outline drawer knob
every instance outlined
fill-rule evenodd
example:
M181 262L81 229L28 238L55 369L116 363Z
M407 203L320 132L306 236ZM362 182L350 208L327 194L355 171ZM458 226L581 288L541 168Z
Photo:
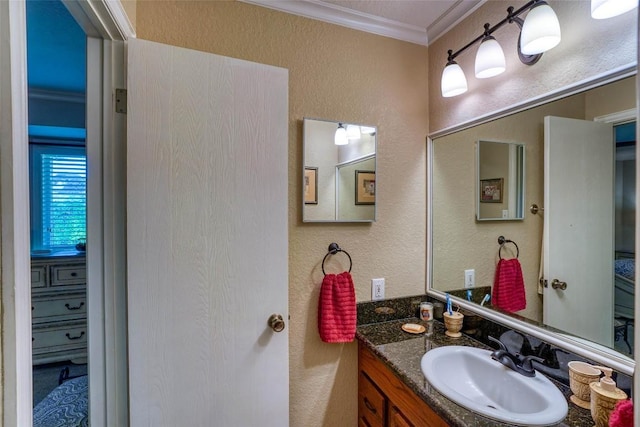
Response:
M74 310L78 310L82 308L84 304L85 303L81 301L79 305L77 306L70 306L70 304L66 303L65 306L67 309L72 311Z
M72 277L76 277L77 276L77 272L74 272L70 273L71 278Z
M69 333L66 333L66 337L70 340L76 340L80 339L84 336L85 332L83 331L81 331L80 335L72 337Z
M376 414L377 412L377 411L374 405L365 397L364 396L364 401L365 405L372 413Z

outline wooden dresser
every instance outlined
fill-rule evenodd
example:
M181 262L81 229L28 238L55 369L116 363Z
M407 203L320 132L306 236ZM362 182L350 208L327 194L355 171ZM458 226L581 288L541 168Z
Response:
M31 264L32 310L32 349L34 365L70 360L79 363L86 363L87 349L87 336L88 332L86 318L87 309L86 290L86 262L84 256L62 257L32 258Z

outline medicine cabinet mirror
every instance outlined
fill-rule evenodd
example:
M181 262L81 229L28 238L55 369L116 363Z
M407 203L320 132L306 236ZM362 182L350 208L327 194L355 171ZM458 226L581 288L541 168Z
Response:
M478 140L476 144L476 168L477 174L476 191L476 217L477 221L496 220L522 220L524 216L524 204L525 148L523 144L485 140Z
M303 123L303 159L302 184L303 222L373 222L376 218L376 187L378 183L376 173L376 127L344 122L304 118Z

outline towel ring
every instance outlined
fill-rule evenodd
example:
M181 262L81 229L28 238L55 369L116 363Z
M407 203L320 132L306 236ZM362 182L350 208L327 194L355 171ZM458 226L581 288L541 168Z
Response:
M326 274L324 268L325 261L326 261L329 256L330 255L334 255L338 253L338 252L342 252L348 256L350 262L350 266L348 271L351 272L352 264L352 260L349 254L345 251L339 247L337 243L331 243L328 248L328 252L324 257L322 263L322 271L325 276Z
M500 246L499 253L499 258L502 259L501 255L501 251L505 243L512 243L516 248L517 253L516 254L516 258L519 258L519 249L517 245L514 241L507 239L506 240L504 236L499 236L498 238L498 242Z

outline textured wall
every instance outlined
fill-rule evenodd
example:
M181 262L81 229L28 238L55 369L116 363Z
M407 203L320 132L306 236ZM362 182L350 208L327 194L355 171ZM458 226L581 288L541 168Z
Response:
M282 67L289 69L289 229L290 385L292 426L344 426L357 424L357 357L355 344L339 345L321 343L317 331L317 302L322 275L320 267L329 243L336 241L351 254L358 301L370 299L370 278L386 277L386 294L392 297L424 293L425 280L426 236L426 151L425 139L428 129L427 48L237 2L199 1L140 1L136 9L136 32L141 38ZM302 120L304 116L378 125L378 222L371 224L302 224ZM346 268L345 257L337 255L327 267L330 272Z
M473 73L477 45L462 53L456 60L466 73L469 89L467 93L451 98L442 98L440 88L442 71L446 63L448 48L456 51L482 33L484 23L496 24L506 16L506 9L510 4L518 8L526 1L489 1L448 33L434 42L429 48L430 132L435 132L544 94L636 61L637 37L635 33L637 16L632 12L607 20L595 20L590 17L590 4L589 0L569 1L548 1L556 13L561 24L562 40L558 46L544 54L538 63L532 66L523 65L517 57L516 48L518 29L514 23L497 30L494 35L504 50L507 62L507 70L501 75L484 80L476 79Z

